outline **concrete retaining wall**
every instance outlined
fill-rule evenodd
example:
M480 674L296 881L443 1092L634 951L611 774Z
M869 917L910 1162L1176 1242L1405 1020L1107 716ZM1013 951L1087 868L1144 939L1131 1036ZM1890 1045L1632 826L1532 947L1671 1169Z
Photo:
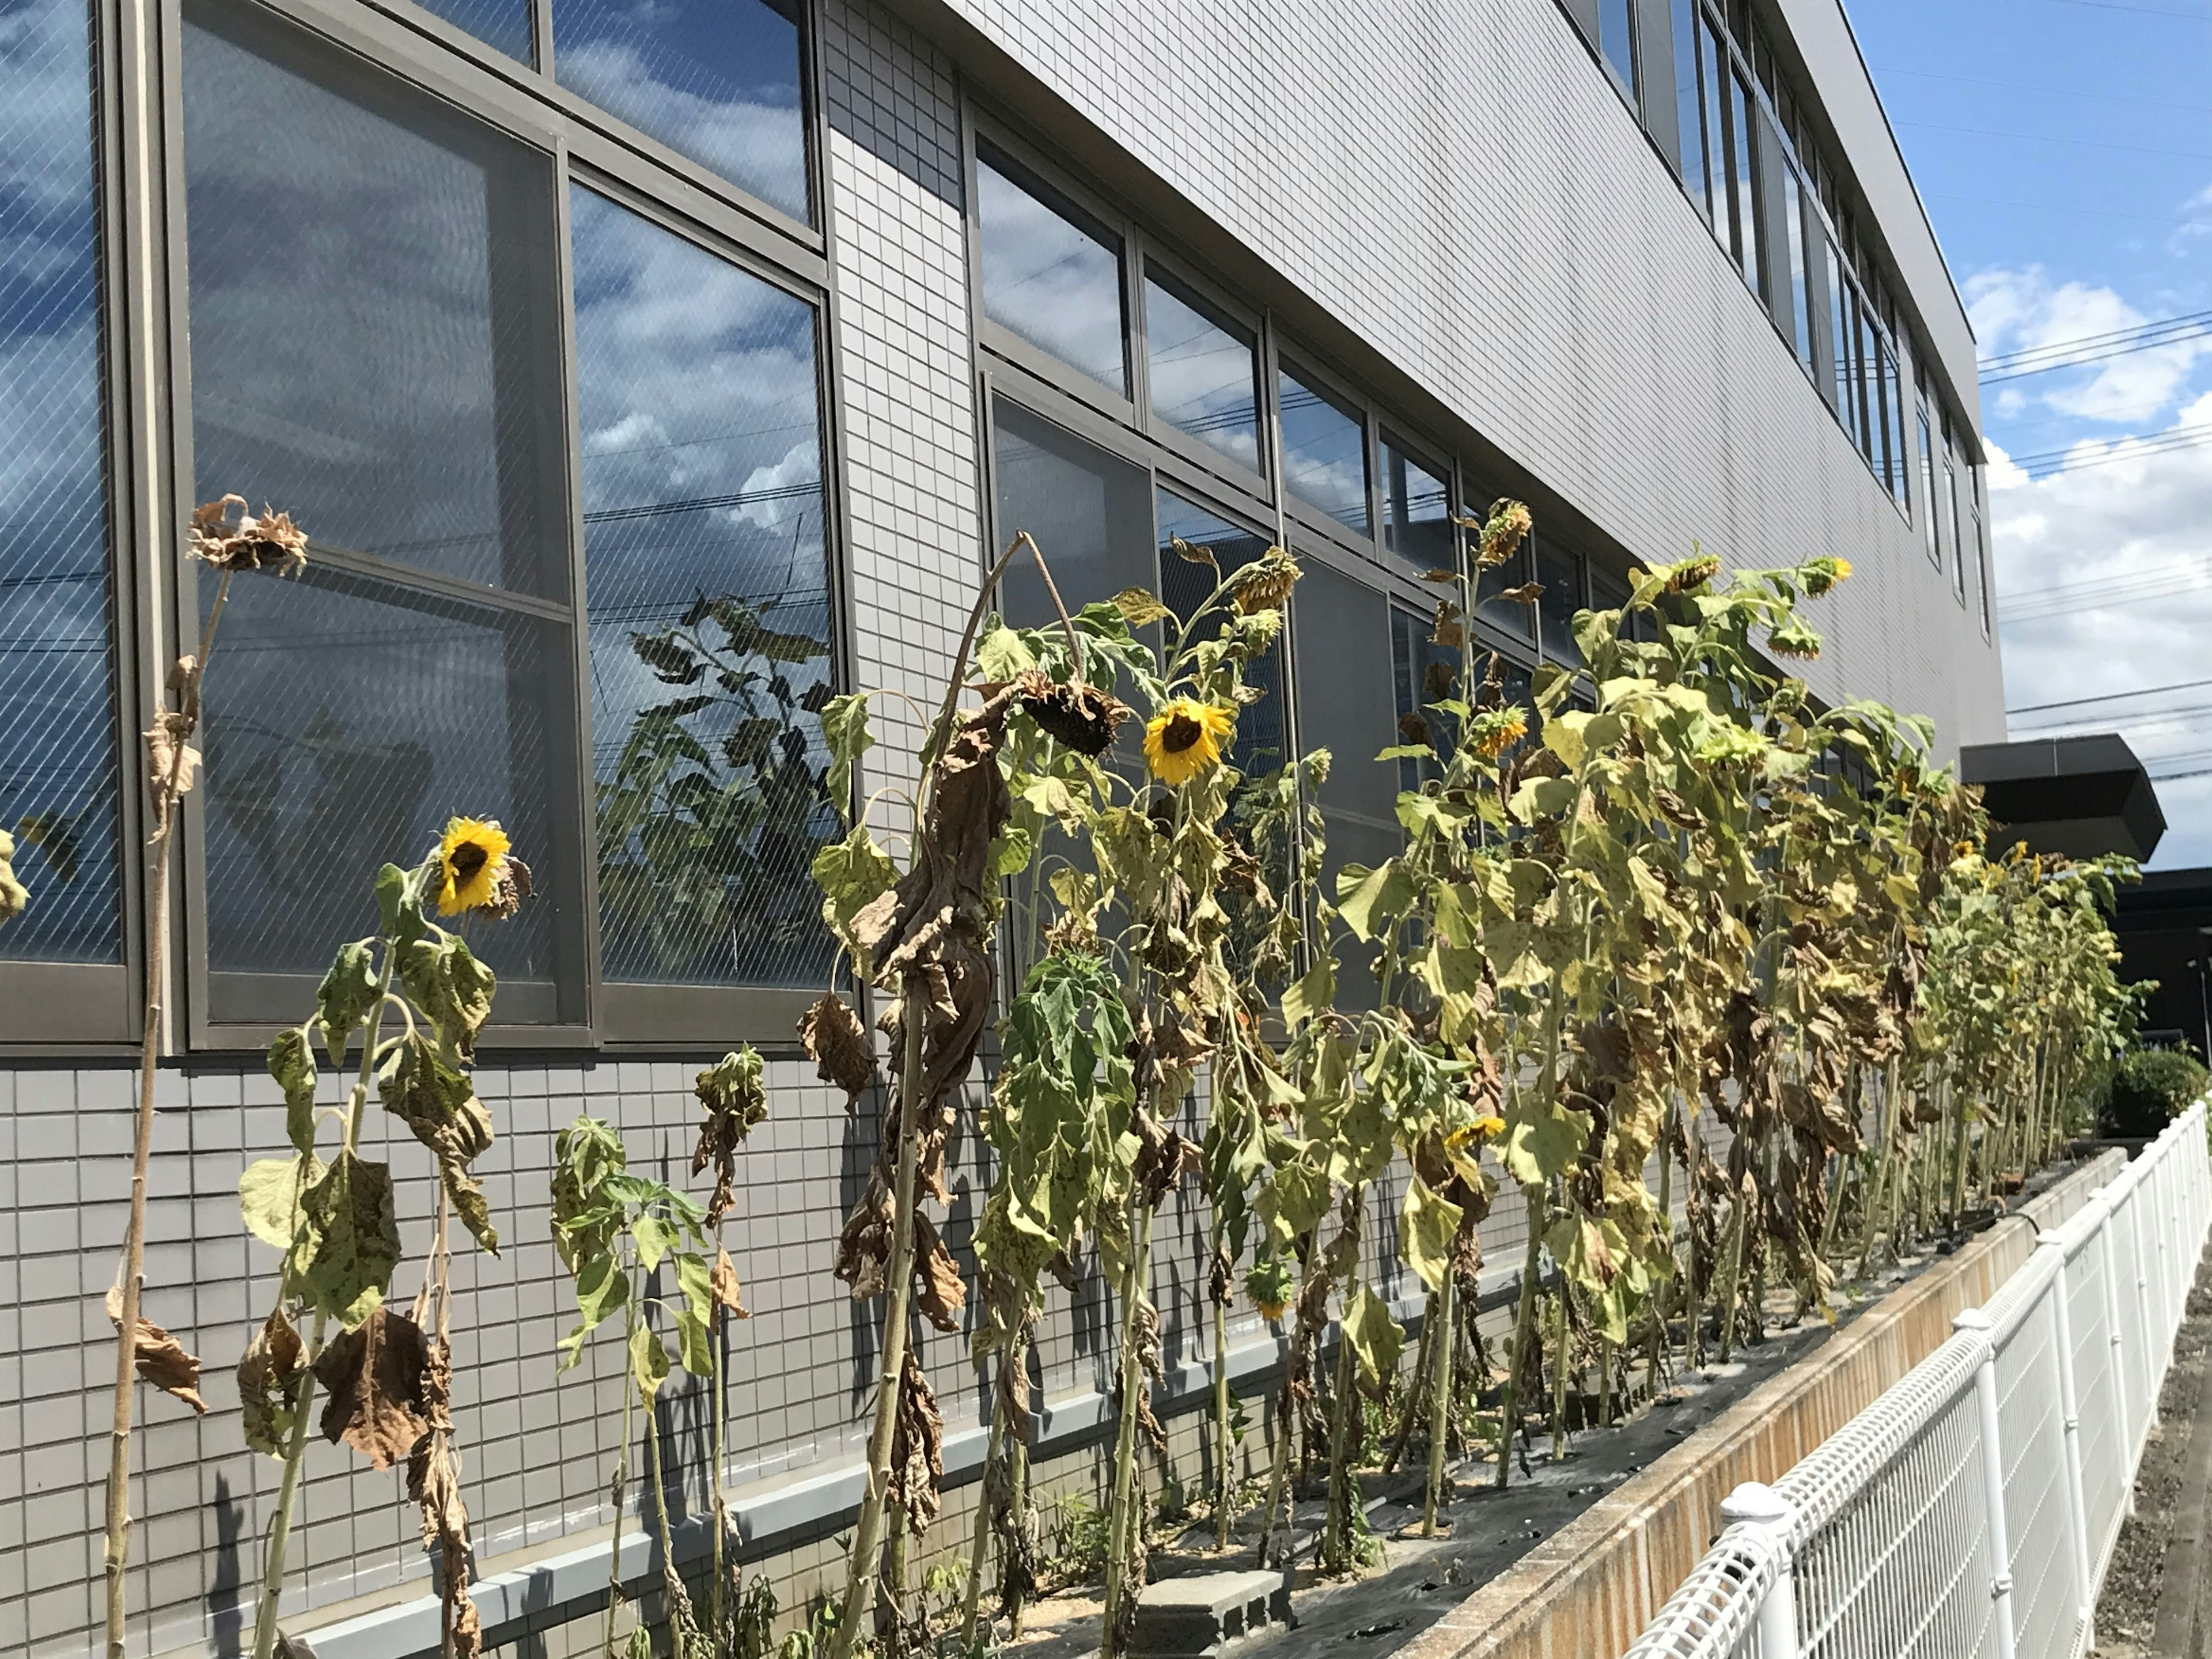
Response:
M2124 1164L2123 1154L2107 1152L1867 1311L1812 1353L1760 1387L1540 1545L1510 1571L1491 1581L1404 1650L1400 1659L1614 1659L1623 1654L1721 1531L1720 1501L1742 1481L1773 1482L1948 1339L1956 1313L1984 1302L2030 1258L2039 1231L2068 1219Z

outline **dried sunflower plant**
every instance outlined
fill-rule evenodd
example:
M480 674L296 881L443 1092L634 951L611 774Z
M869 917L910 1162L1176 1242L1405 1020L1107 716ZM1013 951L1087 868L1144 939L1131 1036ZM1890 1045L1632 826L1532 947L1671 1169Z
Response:
M903 868L869 828L873 802L852 818L847 837L823 849L813 866L827 921L859 978L881 994L896 1080L870 1176L841 1234L835 1270L856 1300L885 1299L866 1488L828 1657L847 1659L868 1628L885 1577L884 1642L896 1650L920 1638L902 1583L908 1540L922 1534L938 1508L943 1424L908 1328L916 1309L940 1331L956 1331L967 1291L957 1263L920 1200L949 1200L944 1166L957 1091L966 1080L994 1008L996 935L1008 882L1028 867L1056 795L1084 788L1127 712L1094 678L1110 650L1061 611L1062 651L1052 660L1002 650L1003 627L977 641L998 579L1025 551L1058 601L1043 556L1027 535L1016 536L985 580L955 656L941 706L927 729ZM873 1047L856 1011L833 988L803 1017L799 1036L823 1073L855 1102L873 1083ZM866 692L834 698L823 713L832 754L831 798L849 807L854 769L872 741Z
M604 1121L581 1115L556 1138L550 1209L556 1245L574 1282L580 1322L562 1344L562 1369L578 1364L591 1334L618 1312L624 1318L623 1411L610 1500L619 1528L625 1510L634 1412L646 1413L645 1453L660 1549L665 1650L676 1659L708 1659L735 1651L740 1607L728 1579L731 1525L720 1485L726 1452L722 1376L723 1316L747 1318L733 1262L718 1238L721 1221L734 1202L736 1151L768 1113L760 1055L748 1046L697 1074L695 1089L703 1111L692 1172L715 1168L716 1188L706 1207L665 1182L631 1172L621 1134ZM677 1363L713 1394L711 1572L708 1621L703 1629L678 1571L659 1429L660 1395L672 1370L667 1343L653 1322L658 1314L678 1336ZM604 1646L611 1659L649 1659L655 1650L649 1623L641 1616L617 1645L623 1596L620 1547L611 1552ZM664 1263L674 1277L678 1294L670 1298L655 1291Z
M253 1659L268 1659L277 1650L279 1601L316 1388L326 1393L319 1427L331 1443L349 1444L380 1471L405 1460L408 1498L420 1506L424 1547L438 1552L442 1588L442 1651L451 1659L480 1652L483 1630L470 1593L469 1545L451 1412L450 1228L455 1217L485 1252L496 1255L499 1239L472 1164L491 1145L495 1127L471 1076L478 1033L490 1014L496 982L461 934L430 921L512 916L530 893L530 877L497 822L455 817L429 854L411 871L386 864L375 877L378 933L340 946L319 989L313 1016L271 1041L266 1066L283 1091L292 1154L248 1165L238 1189L246 1229L283 1253L275 1304L243 1354L237 1376L246 1443L283 1465L257 1605ZM404 1315L387 1305L401 1253L391 1166L361 1155L363 1117L371 1091L434 1158L438 1179L431 1251L413 1307ZM321 1105L318 1043L335 1070L356 1069L341 1105ZM326 1162L319 1148L325 1120L336 1120L339 1144Z
M196 1391L199 1364L169 1334L143 1318L145 1216L155 1109L155 1066L163 1034L163 978L175 817L180 803L196 782L201 757L193 744L199 723L202 682L234 579L241 573L296 574L306 563L307 537L286 514L269 509L252 516L242 497L232 494L195 508L188 525L187 552L219 576L195 654L179 656L169 672L167 698L144 736L153 822L153 871L148 901L151 930L143 1020L130 1208L123 1253L106 1308L118 1331L118 1352L106 1516L106 1649L110 1659L122 1659L125 1650L126 1571L129 1551L128 1489L135 1374L203 1413L207 1409ZM0 920L20 910L26 896L9 866L13 841L0 831Z

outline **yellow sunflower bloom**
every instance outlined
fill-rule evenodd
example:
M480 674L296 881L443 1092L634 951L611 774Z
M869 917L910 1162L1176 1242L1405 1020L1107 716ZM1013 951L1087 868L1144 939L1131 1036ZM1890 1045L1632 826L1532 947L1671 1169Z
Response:
M441 842L438 906L441 915L450 916L471 910L492 908L499 898L501 880L507 864L511 842L497 821L455 817L450 819Z
M1218 763L1235 722L1234 712L1187 697L1177 697L1147 724L1142 750L1152 774L1170 785L1184 784Z

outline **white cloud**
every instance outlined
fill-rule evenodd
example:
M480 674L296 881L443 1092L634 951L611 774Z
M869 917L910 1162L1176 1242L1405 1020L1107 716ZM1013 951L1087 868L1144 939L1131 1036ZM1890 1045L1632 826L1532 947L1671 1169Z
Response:
M1966 283L1970 317L1984 356L2049 346L2139 326L2149 319L2112 289L2069 281L2055 286L2041 266L2018 270L1994 270L1978 273ZM2198 356L2212 354L2212 338L2200 337L2009 384L1999 393L1998 413L2009 416L2033 400L2060 415L2105 422L2137 424L2154 419L2182 390Z
M2064 469L2033 480L1992 444L1988 471L2008 702L2015 709L2153 688L2205 677L2212 618L2212 444L2083 465L2111 450L2103 443L2077 446ZM2212 699L2185 695L2013 715L2013 736L2055 734L2057 721L2079 714L2070 731L2119 730L2154 773L2166 759L2176 771L2212 767L2212 717L2159 718L2158 707L2188 708ZM2170 828L2154 862L2159 868L2212 864L2212 777L2160 783L2160 796ZM2172 426L2212 428L2212 392L2182 407Z

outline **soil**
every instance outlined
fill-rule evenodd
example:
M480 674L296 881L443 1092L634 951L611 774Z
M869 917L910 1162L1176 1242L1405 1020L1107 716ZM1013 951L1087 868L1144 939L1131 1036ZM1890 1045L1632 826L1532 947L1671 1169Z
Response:
M2208 1371L2208 1348L2212 1346L2212 1258L2207 1258L2193 1286L2134 1486L2134 1513L2124 1521L2097 1604L2095 1624L2100 1659L2148 1659L2160 1650L2152 1646L2169 1572L2168 1552L2191 1466L2212 1453L2191 1442ZM2204 1590L2212 1590L2212 1573L2198 1579Z
M1316 1644L1367 1659L1392 1654L1597 1500L1771 1377L1828 1340L1832 1329L1821 1322L1771 1319L1763 1340L1739 1350L1729 1365L1662 1375L1660 1395L1629 1420L1607 1430L1573 1434L1565 1460L1552 1461L1548 1435L1537 1435L1521 1449L1507 1490L1495 1489L1496 1456L1487 1452L1448 1471L1449 1536L1432 1540L1396 1535L1419 1524L1426 1437L1418 1434L1398 1474L1360 1476L1369 1528L1383 1544L1382 1564L1355 1578L1322 1577L1312 1565L1313 1547L1327 1504L1320 1481L1300 1488L1293 1513L1292 1618L1302 1649ZM1097 1587L1086 1584L1039 1601L1028 1609L1022 1640L1007 1647L1027 1659L1083 1659L1098 1650L1101 1610ZM1224 1570L1249 1570L1256 1565L1256 1514L1237 1521L1229 1551L1216 1552L1211 1520L1185 1520L1151 1554L1152 1579ZM1838 1328L1964 1242L1964 1235L1879 1274L1859 1300L1839 1308Z

